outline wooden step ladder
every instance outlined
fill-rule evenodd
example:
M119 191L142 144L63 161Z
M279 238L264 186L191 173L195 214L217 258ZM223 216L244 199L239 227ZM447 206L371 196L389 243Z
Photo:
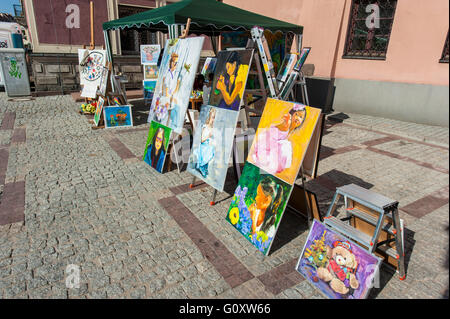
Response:
M400 220L398 210L398 202L354 184L350 184L337 188L332 200L331 204L324 218L324 223L334 230L363 246L368 252L382 255L386 260L388 258L395 259L400 281L405 279L403 233L403 226ZM343 197L346 217L339 219L334 216L334 213L341 197Z

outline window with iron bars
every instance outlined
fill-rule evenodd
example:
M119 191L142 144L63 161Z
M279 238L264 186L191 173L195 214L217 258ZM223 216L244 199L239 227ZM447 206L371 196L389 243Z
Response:
M344 51L343 58L348 58L371 59L385 60L394 18L397 0L352 0L352 4L350 14L346 40ZM373 19L376 13L372 8L377 5L379 16L378 22Z
M449 63L449 33L447 33L447 35L443 50L441 58L439 62L444 63Z
M122 55L140 55L140 44L157 44L157 38L156 33L144 30L139 31L132 29L127 29L123 30L120 30L120 37L121 49ZM122 18L131 15L150 10L152 10L148 8L136 7L119 5L118 8L119 18Z

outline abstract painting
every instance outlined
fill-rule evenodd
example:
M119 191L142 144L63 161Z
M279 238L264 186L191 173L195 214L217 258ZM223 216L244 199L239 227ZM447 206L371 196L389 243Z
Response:
M220 191L223 191L225 181L229 165L229 161L232 149L235 130L239 113L234 111L217 108L212 106L204 105L201 109L198 125L194 135L192 149L188 164L187 170L196 177L203 180L208 184Z
M310 47L307 47L303 48L299 58L297 62L294 67L294 68L296 71L300 71L307 57L308 56L311 49Z
M148 121L153 120L173 129L176 133L180 134L182 130L186 113L196 74L200 57L200 53L203 45L204 37L192 37L184 39L171 39L167 40L160 66L158 79L151 108L150 109Z
M207 79L209 74L214 72L217 60L217 58L209 57L207 57L203 66L201 74Z
M170 138L172 130L169 128L152 120L149 130L148 138L146 144L143 160L145 162L155 169L160 173L163 173L164 164L166 156Z
M293 186L288 184L248 162L246 162L230 205L226 219L249 241L260 251L265 255L269 255L268 254L290 195Z
M126 127L133 126L133 123L131 107L130 105L122 105L120 106L108 106L104 107L104 114L105 128L122 127Z
M140 45L141 60L141 64L157 64L161 50L160 45Z
M311 138L317 124L321 110L297 103L268 98L247 160L248 161L290 184L294 183L296 179Z
M361 299L366 298L372 286L373 280L378 272L381 259L371 254L353 242L316 220L314 220L304 247L295 269L314 286L328 297L334 299Z
M83 85L89 84L93 86L98 86L100 83L104 68L106 64L106 50L93 50L79 49L78 52L79 64L80 80L80 84Z
M253 50L232 50L228 51L220 51L218 55L212 88L209 101L209 105L231 110L238 111L243 98L243 94L246 86L249 69L253 54Z
M154 92L156 87L157 81L158 80L144 80L143 82L143 86L144 90L145 90L149 91Z
M94 122L96 126L98 126L101 118L102 113L103 113L104 100L101 96L100 98L99 96L98 101L95 114L94 115Z
M295 64L297 58L297 54L287 54L284 59L278 74L277 79L278 81L285 82L287 79Z
M144 79L147 80L154 80L158 79L158 66L156 65L145 65L143 66L144 70Z

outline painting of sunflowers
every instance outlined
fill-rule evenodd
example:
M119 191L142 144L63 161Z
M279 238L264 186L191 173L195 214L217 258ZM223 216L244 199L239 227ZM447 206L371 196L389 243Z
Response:
M131 105L126 105L122 106L108 106L104 108L104 112L105 126L106 128L121 127L126 127L133 126L132 113L131 109Z
M292 186L272 175L267 173L251 163L247 162L246 163L236 189L226 218L239 232L265 255L268 255L271 246L290 195Z

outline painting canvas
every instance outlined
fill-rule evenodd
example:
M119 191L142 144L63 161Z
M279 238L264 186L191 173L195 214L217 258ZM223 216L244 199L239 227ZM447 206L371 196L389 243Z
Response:
M253 50L233 50L231 51L220 51L218 54L212 87L209 101L209 105L215 106L231 110L238 111L243 98L243 94L246 86L249 69L253 54Z
M287 54L284 59L281 67L278 74L277 79L278 81L285 82L287 79L295 64L297 58L297 54Z
M184 39L171 39L167 40L163 55L161 62L158 79L148 119L156 121L173 129L176 133L180 134L183 127L185 116L193 86L199 61L204 39L203 37L193 37Z
M292 89L299 74L297 71L293 70L288 76L288 78L284 85L283 84L279 97L283 100L287 100L289 99L289 95Z
M305 62L306 59L309 54L309 53L311 49L310 47L307 47L303 48L299 58L294 68L296 71L300 71Z
M374 278L378 270L381 259L369 253L358 245L332 230L315 219L298 262L295 269L310 282L315 287L326 295L327 297L335 299L359 299L366 298L370 290Z
M290 184L294 184L310 141L321 113L320 109L314 108L297 103L268 98L247 160L248 161Z
M103 113L104 100L101 96L100 98L99 96L98 101L95 114L94 115L94 122L96 126L98 126L101 118L102 113Z
M108 74L109 76L109 70L106 68L104 68L102 72L101 78L99 86L99 90L101 94L101 95L105 96L106 95L106 91L108 83L108 78L109 80Z
M106 64L106 50L93 50L79 49L78 52L79 63L80 81L80 85L86 85L99 86L103 72L103 70Z
M172 130L169 128L159 123L152 121L150 126L144 154L143 161L148 164L162 174L170 138Z
M200 114L198 127L195 131L192 150L190 155L187 169L190 173L204 181L219 191L223 191L223 189L229 165L229 161L232 149L235 130L239 113L234 111L218 108L211 106L203 105Z
M140 45L141 60L141 64L157 64L161 50L160 45Z
M288 184L248 162L246 162L230 205L226 218L233 226L263 254L268 255L271 246L276 233L291 192L292 186Z
M158 66L156 65L145 65L143 66L144 70L144 79L147 80L154 80L158 79Z
M132 113L130 104L121 106L108 106L104 107L104 119L106 128L121 127L126 127L133 126Z
M207 57L205 62L203 66L201 74L207 78L209 73L214 73L215 68L217 60L217 58L209 57Z
M156 87L157 81L155 80L144 80L143 82L143 86L144 90L148 90L149 91L154 92Z

